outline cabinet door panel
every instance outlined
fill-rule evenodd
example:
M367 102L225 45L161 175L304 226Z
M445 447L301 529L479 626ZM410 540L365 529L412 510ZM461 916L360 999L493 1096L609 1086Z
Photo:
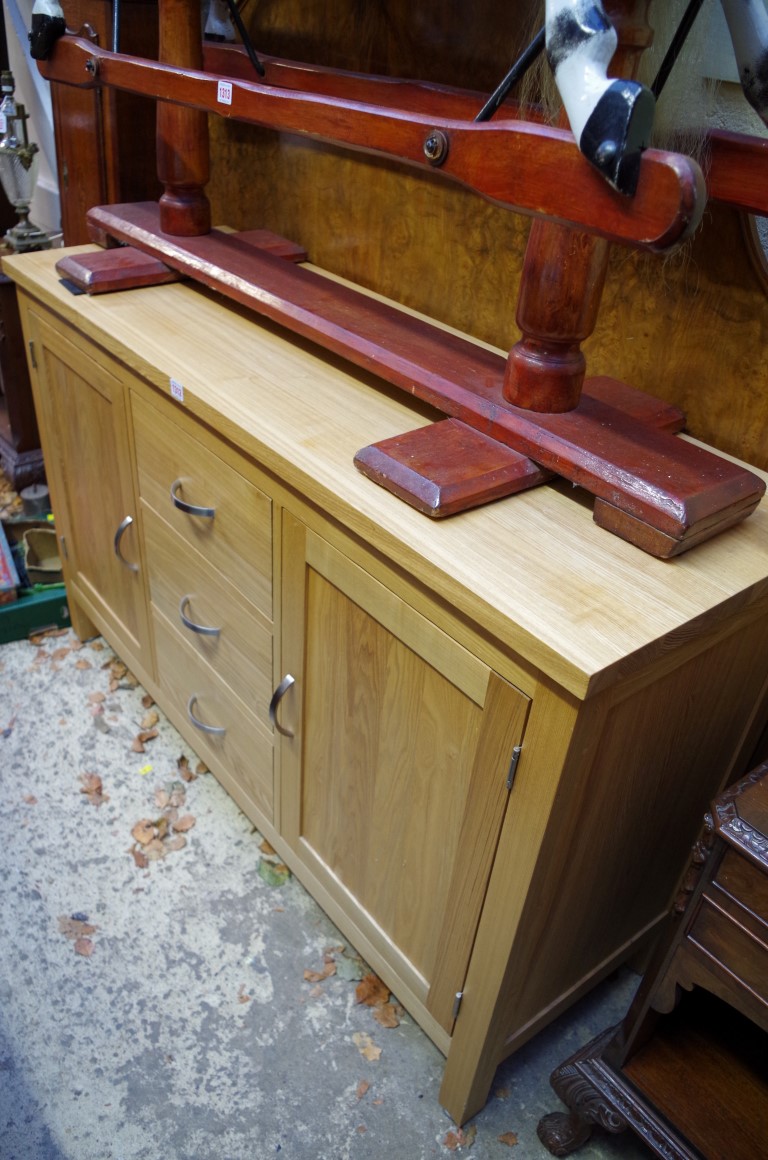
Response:
M300 726L284 747L285 790L284 831L295 852L364 934L388 971L393 990L401 979L445 1030L451 1030L454 992L461 989L508 794L506 778L514 746L520 742L528 704L524 696L381 583L309 531L299 558L295 536L285 535L286 617L303 615L303 631L289 630L284 658L299 682Z
M38 315L30 313L30 325L35 348L38 381L49 428L53 463L49 464L55 500L66 532L67 578L78 590L114 644L127 648L126 660L148 652L147 610L130 459L124 386L105 360L83 342L78 347ZM129 518L121 535L118 529ZM119 534L119 552L114 546Z

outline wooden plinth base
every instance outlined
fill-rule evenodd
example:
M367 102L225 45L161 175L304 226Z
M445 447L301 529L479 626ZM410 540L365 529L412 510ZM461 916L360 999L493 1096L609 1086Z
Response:
M579 407L563 414L542 414L511 406L503 397L505 357L301 266L285 261L235 235L216 230L198 237L179 238L161 233L157 205L153 202L90 209L88 219L91 236L102 245L114 240L128 244L377 375L531 461L546 472L560 475L591 492L601 503L595 518L617 535L662 558L674 556L744 519L761 499L766 487L754 473L672 434L683 426L680 412L611 379L587 380ZM462 459L456 472L448 462L439 466L439 488L445 489L449 480L470 479L473 462ZM469 490L472 505L483 500L482 484ZM484 476L485 444L475 473ZM387 470L378 481L389 487Z

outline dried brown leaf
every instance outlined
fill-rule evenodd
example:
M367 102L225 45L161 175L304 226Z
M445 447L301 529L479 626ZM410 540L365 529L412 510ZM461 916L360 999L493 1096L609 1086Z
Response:
M199 761L195 768L195 772L196 776L204 775L209 772L208 767L201 761Z
M177 771L183 780L188 782L196 779L196 775L190 770L189 761L185 755L181 755L177 761Z
M28 805L33 805L37 804L38 800L35 796L30 794L23 797L23 801Z
M90 935L97 931L97 926L82 919L76 919L66 915L58 917L59 932L68 938L74 941L78 938Z
M93 668L91 662L83 658L81 658L76 661L75 667L80 670L87 670Z
M131 752L143 753L145 752L145 748L143 744L137 736L133 741L131 747Z
M94 945L91 939L86 937L80 937L75 940L74 947L75 953L82 956L89 957L93 954Z
M156 830L154 822L148 819L143 819L136 823L131 831L131 835L138 844L144 846L148 845L156 836Z
M370 1083L365 1080L360 1080L357 1086L356 1093L356 1097L359 1101L364 1097L370 1088Z
M136 866L140 869L146 869L149 863L147 858L143 851L137 846L135 845L129 849L129 851L133 857Z
M154 699L148 692L142 698L141 703L143 708L148 709L152 707L155 703Z
M102 692L91 692L88 697L88 701L93 704L100 704L106 700L106 695Z
M377 1007L374 1013L374 1018L383 1028L397 1028L400 1024L400 1016L402 1009L397 1005L387 1002Z
M352 1035L353 1041L358 1048L360 1054L370 1062L377 1062L381 1055L382 1049L374 1044L370 1036L365 1033L358 1032Z
M196 818L190 814L186 814L174 821L173 826L174 831L178 833L185 833L192 829L196 823Z
M242 1004L247 1003L251 1001L251 996L245 992L245 988L244 985L240 985L238 992L238 1002Z
M109 801L109 795L103 792L102 779L97 773L87 772L80 775L81 787L80 792L87 796L89 802L96 807L100 807L104 802Z
M390 994L389 990L383 982L374 974L370 973L363 978L356 988L356 1003L374 1007L385 1003L389 1000Z
M156 807L161 810L167 808L170 798L170 796L166 790L157 788L155 792L154 799Z
M103 786L101 777L98 774L90 772L86 772L80 775L81 787L80 792L84 794L101 794Z
M29 641L34 645L38 646L41 642L47 638L59 637L65 635L68 630L64 628L59 629L55 628L49 628L41 630L29 635Z
M166 850L174 852L185 848L187 844L187 840L182 834L166 839L164 843Z
M150 728L145 730L141 730L137 736L137 739L143 744L157 737L159 731L155 728Z
M263 854L268 856L275 855L276 852L269 842L264 838L259 847L259 849Z
M144 851L149 861L158 861L166 857L167 849L165 843L158 838L155 838L144 846Z
M154 709L145 713L144 717L142 718L141 725L142 730L151 730L159 723L159 713Z
M316 971L309 969L304 969L304 980L315 983L323 981L336 974L336 965L332 962L326 962L321 972Z
M519 1142L517 1136L514 1132L510 1131L499 1136L498 1140L502 1143L512 1147L516 1146Z

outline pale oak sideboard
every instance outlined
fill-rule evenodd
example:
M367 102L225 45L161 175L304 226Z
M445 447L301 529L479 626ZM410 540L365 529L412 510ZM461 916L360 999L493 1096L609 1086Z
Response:
M593 525L590 506L571 487L554 483L442 522L432 522L357 473L352 458L360 447L419 425L427 411L368 376L187 283L88 297L69 294L53 270L60 251L9 259L5 269L17 283L73 624L82 637L101 631L219 779L447 1058L441 1101L459 1123L482 1107L498 1063L653 936L665 914L705 806L726 782L745 770L768 706L768 508L672 562L654 559Z

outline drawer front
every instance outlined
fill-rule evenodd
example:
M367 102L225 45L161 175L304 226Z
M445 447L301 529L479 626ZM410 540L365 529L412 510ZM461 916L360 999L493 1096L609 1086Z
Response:
M164 707L200 757L205 761L242 808L257 824L263 819L273 820L273 735L186 642L161 613L153 610L158 676L165 695Z
M724 855L715 877L715 883L732 897L765 925L768 938L768 874L752 863L744 856L729 848Z
M134 393L132 397L140 494L143 500L170 524L183 539L230 579L256 607L271 619L272 615L272 505L269 497L220 456L215 438L206 434L206 445L183 429L173 418Z
M724 968L734 979L734 983L743 985L768 1009L768 991L766 985L768 978L768 945L719 908L711 899L705 896L687 937Z
M271 625L222 574L217 571L151 509L142 504L143 525L151 599L154 607L173 625L200 659L209 664L266 727L269 703L273 688L272 671L272 638Z

